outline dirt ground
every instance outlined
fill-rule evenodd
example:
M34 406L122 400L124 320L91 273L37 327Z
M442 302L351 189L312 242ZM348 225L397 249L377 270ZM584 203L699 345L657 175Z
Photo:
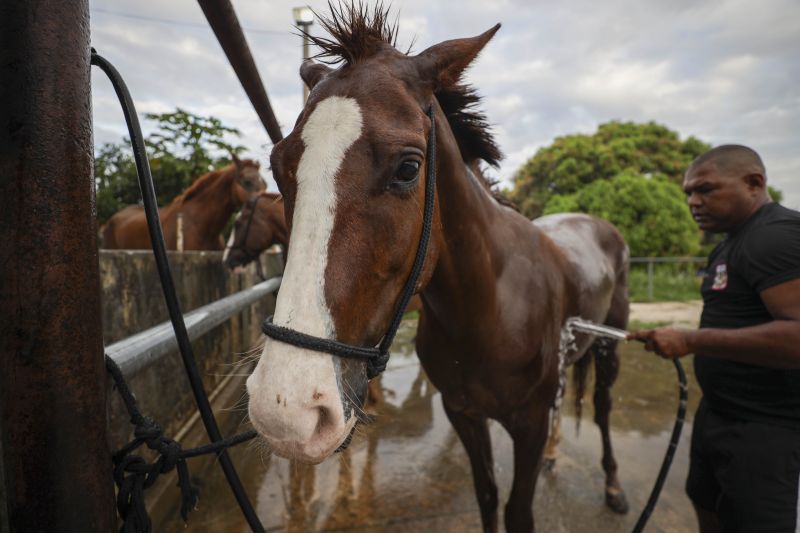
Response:
M654 324L652 323L672 324L689 327L697 327L699 323L700 317L702 310L702 300L694 300L685 302L665 302L643 303L630 303L630 322L634 321L642 323Z

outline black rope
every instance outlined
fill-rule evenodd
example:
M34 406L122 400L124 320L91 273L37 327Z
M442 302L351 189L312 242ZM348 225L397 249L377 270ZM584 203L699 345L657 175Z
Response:
M160 425L152 418L142 415L119 367L110 357L106 357L106 369L111 376L122 398L134 429L134 439L113 455L114 471L114 480L118 487L117 502L117 510L124 523L121 531L125 533L148 532L152 530L151 522L146 511L144 496L144 490L153 485L160 474L168 473L177 467L178 483L181 493L181 504L180 513L185 522L188 517L188 513L196 507L199 491L191 482L186 459L212 453L218 453L227 448L254 438L258 434L253 430L223 440L195 448L183 450L178 442L163 436L163 431ZM157 459L152 463L148 463L140 456L131 453L143 444L157 453Z
M633 530L633 533L641 533L654 509L664 484L677 448L685 418L688 395L688 389L686 376L683 367L678 359L672 359L677 372L679 383L679 403L673 430L663 462L647 503L640 516Z
M129 132L154 255L165 300L183 362L200 415L210 440L214 443L224 442L202 383L175 290L168 261L153 183L143 137L132 99L126 86L119 73L111 64L92 49L91 64L99 67L109 78L121 104ZM220 465L239 505L251 529L258 533L265 531L247 496L229 455L223 447L218 454ZM141 492L148 486L147 480L156 478L149 469L143 476L137 475L126 487L126 494L132 495ZM130 524L126 521L122 531L149 531L138 528L144 525L140 519L144 506L143 501L137 500L135 518ZM186 465L173 460L175 456L174 447L166 445L169 459L160 466L169 466L173 461L178 467L179 475L188 478L188 471L181 472ZM140 461L131 459L123 469L145 470ZM149 430L143 429L148 437L155 434L154 427Z
M356 346L307 334L272 323L272 317L268 317L261 326L264 334L276 340L299 347L347 358L367 359L367 377L372 379L385 370L389 357L389 350L409 301L416 291L416 285L423 267L432 228L436 177L436 137L434 108L431 104L427 113L431 121L426 158L426 182L422 232L411 271L402 292L389 327L378 348Z

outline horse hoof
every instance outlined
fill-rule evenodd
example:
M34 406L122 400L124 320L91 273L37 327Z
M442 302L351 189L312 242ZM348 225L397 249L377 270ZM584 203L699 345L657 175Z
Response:
M554 473L556 464L556 457L544 457L542 465L543 471L544 471L550 474Z
M625 494L621 489L607 488L606 491L606 504L613 512L620 514L627 514L629 507Z

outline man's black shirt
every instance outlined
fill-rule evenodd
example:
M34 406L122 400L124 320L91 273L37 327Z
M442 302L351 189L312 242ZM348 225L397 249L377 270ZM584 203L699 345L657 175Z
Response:
M733 329L759 325L774 320L759 296L760 291L800 277L800 213L786 208L776 203L769 203L760 208L740 229L729 234L711 253L701 291L704 302L700 328ZM706 400L714 411L733 418L771 423L800 429L800 370L776 369L697 355L695 359L695 372Z

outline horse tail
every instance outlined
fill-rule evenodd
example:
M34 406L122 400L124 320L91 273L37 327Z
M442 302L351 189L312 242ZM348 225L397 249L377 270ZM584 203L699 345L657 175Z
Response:
M576 432L579 431L582 414L583 401L586 389L586 380L593 357L590 349L585 354L573 364L572 380L575 393L575 403L574 403L576 422Z

